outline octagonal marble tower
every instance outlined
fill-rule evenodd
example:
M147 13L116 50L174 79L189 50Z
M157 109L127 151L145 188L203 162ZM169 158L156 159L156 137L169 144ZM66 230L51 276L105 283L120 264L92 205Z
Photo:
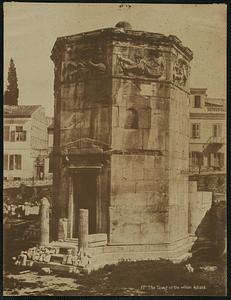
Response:
M54 161L53 239L57 237L58 219L67 217L69 238L78 238L78 210L84 208L89 210L89 234L103 233L107 234L107 246L122 245L139 252L155 253L159 257L181 256L187 253L189 247L188 216L188 157L189 135L188 131L190 62L193 56L192 52L175 36L133 30L128 22L120 22L114 27L58 38L53 48L51 57L55 65L54 94L55 98Z

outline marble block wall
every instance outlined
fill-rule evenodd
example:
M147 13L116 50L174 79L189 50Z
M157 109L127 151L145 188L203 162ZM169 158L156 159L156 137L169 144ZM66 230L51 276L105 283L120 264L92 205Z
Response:
M99 187L107 192L101 192L102 224L98 228L108 234L108 241L112 244L154 244L172 242L188 237L188 154L189 136L188 132L189 102L190 62L193 56L190 49L184 46L176 36L132 30L131 26L124 23L118 27L103 29L62 38L58 38L52 51L52 58L55 64L54 94L55 98L55 124L54 147L55 164L54 179L54 218L67 217L70 198L70 170L77 167L101 166L103 171Z

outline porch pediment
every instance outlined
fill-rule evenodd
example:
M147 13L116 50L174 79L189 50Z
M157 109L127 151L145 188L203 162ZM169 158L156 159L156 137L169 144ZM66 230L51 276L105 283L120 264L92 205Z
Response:
M109 146L108 144L98 140L87 138L82 138L65 144L62 146L61 151L64 154L70 154L89 153L101 153L105 150L103 149L109 148Z

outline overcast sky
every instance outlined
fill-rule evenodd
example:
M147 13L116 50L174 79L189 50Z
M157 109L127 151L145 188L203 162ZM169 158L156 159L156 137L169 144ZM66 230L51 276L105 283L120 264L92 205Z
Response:
M4 72L5 86L10 58L14 59L17 70L19 89L19 104L40 104L45 106L47 115L53 115L53 64L50 58L51 50L57 37L114 26L118 21L125 20L131 24L134 30L141 30L166 34L172 34L181 39L184 45L189 47L194 52L194 58L192 62L191 81L191 87L207 87L209 97L226 97L226 4L199 5L147 4L132 4L120 6L120 4L105 4L41 3L4 3Z

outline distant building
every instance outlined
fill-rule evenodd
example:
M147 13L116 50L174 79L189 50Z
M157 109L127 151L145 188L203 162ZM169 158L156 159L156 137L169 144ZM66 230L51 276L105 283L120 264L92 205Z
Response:
M206 93L207 89L205 88L191 88L190 91L190 146L190 171L220 171L224 170L226 157L226 110L225 99L215 98L209 98Z
M50 154L53 150L53 146L54 130L54 119L53 117L49 117L49 119L47 116L48 124L47 130L48 138L48 150Z
M39 179L43 179L47 172L48 167L47 167L45 162L48 154L47 120L45 114L45 109L39 105L26 105L12 106L4 105L4 179L11 179L18 180L28 178Z

